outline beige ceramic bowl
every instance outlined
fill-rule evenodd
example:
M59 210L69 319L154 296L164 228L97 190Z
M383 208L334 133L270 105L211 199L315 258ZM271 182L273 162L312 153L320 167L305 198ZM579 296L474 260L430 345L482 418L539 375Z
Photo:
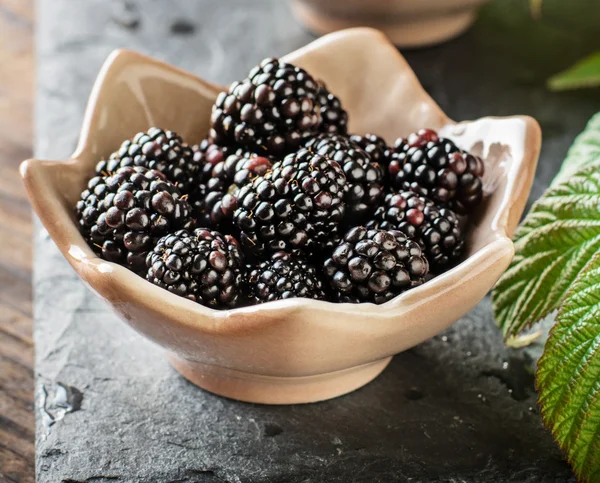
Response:
M221 88L163 63L129 51L116 51L106 62L92 91L77 151L66 161L27 160L20 169L33 206L49 233L80 277L135 329L166 349L170 362L186 378L201 387L218 394L245 401L284 404L324 400L355 390L375 378L396 354L422 342L444 330L481 300L510 263L514 251L510 238L524 207L534 174L540 146L540 130L537 123L529 117L487 118L454 124L422 89L413 72L391 43L379 32L369 29L354 29L331 34L285 57L326 82L349 110L351 132L378 132L389 141L423 127L438 129L461 147L482 156L486 163L485 186L486 197L468 241L468 259L452 270L383 305L361 304L337 304L300 298L226 311L215 311L160 289L124 268L96 257L79 233L73 215L73 207L99 159L110 154L126 138L155 125L173 129L190 142L199 142L207 131L211 106Z
M469 28L476 18L478 8L491 0L292 0L292 9L297 18L310 30L319 34L325 34L344 28L366 26L382 30L399 47L420 47L439 43L450 39L459 35Z

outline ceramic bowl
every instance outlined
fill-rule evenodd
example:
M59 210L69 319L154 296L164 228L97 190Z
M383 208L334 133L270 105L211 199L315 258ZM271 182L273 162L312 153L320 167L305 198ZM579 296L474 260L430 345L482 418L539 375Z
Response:
M78 147L69 159L60 161L27 160L20 168L32 205L58 247L80 277L132 327L164 348L172 365L186 378L210 392L245 401L278 404L313 402L338 396L356 389L374 379L395 355L441 332L476 305L492 287L514 256L510 238L523 210L531 186L540 147L541 134L537 123L529 117L489 118L456 123L448 118L425 92L410 68L387 38L375 30L359 28L328 35L286 56L286 60L297 64L324 81L339 96L349 112L352 133L377 132L390 142L424 126L435 129L485 160L485 197L468 240L468 258L454 269L382 305L364 304L339 304L303 299L293 299L219 312L174 295L150 283L122 267L98 258L79 234L72 210L97 161L113 152L124 139L155 125L175 130L191 143L199 142L208 130L210 107L222 88L171 66L128 50L115 51L107 60L92 91Z
M476 19L478 8L491 0L322 0L292 0L291 4L294 15L310 30L321 35L345 28L365 26L376 28L384 32L395 45L402 47L421 47L446 41L459 35L469 28Z

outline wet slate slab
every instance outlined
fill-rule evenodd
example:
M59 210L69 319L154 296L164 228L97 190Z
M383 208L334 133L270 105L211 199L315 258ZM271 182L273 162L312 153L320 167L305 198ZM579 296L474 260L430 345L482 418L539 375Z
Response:
M205 393L183 380L162 358L160 350L121 323L77 278L39 225L35 242L35 309L38 482L271 482L512 481L527 482L572 480L571 474L541 422L535 406L532 366L539 344L523 352L506 350L493 322L489 297L443 335L396 357L388 369L373 383L350 395L331 401L308 406L270 407L234 402ZM228 82L241 75L261 57L286 53L313 39L296 23L282 0L185 1L43 0L38 1L38 87L36 156L53 159L66 157L75 146L85 104L96 73L108 53L116 47L129 47L168 61L214 81ZM594 46L588 28L578 28L576 36L563 34L576 20L551 9L547 23L533 25L514 0L500 0L488 9L476 27L464 37L441 47L405 53L426 87L452 117L466 120L484 115L531 114L540 119L547 137L532 196L537 197L551 180L572 139L600 104L598 93L550 94L540 81ZM538 35L550 42L551 51L538 51ZM69 408L59 408L63 398Z

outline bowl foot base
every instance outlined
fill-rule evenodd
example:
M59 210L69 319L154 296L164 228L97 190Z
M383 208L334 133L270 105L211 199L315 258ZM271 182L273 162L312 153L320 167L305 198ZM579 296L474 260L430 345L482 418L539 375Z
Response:
M379 375L391 361L392 357L355 367L335 372L311 376L295 377L279 377L258 375L182 359L169 353L168 358L175 369L188 380L203 389L218 395L246 402L266 404L287 404L310 403L330 399L353 391L367 384Z
M300 22L309 30L318 35L322 35L343 29L355 27L369 27L377 29L385 33L396 46L409 48L431 46L454 38L465 32L474 22L476 18L476 9L461 10L437 15L418 17L406 17L402 16L381 20L360 15L352 16L338 16L315 8L301 0L294 0L292 4L292 10Z

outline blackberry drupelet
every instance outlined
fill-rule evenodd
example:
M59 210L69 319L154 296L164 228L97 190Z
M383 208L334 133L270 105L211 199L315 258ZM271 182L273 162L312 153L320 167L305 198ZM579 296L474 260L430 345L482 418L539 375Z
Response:
M451 140L439 137L434 130L424 129L410 135L407 139L399 138L392 149L388 150L388 169L391 185L397 189L414 191L429 198L438 203L448 206L458 213L467 214L474 210L482 200L483 192L482 177L484 173L483 161L478 157L460 150Z
M377 210L373 220L366 226L388 230L398 230L419 243L424 250L433 270L440 272L448 268L457 262L463 254L465 243L463 234L458 217L453 211L448 208L438 206L432 201L413 192L406 191L386 195L385 203Z
M160 237L175 230L192 227L191 208L186 199L175 185L168 181L161 172L140 167L127 166L119 169L109 176L96 176L91 179L76 205L76 213L82 233L93 250L101 255L104 259L124 265L137 273L144 273L146 254Z
M345 213L345 205L343 199L346 186L346 178L339 164L302 148L296 153L290 154L282 161L274 164L272 170L241 188L236 195L238 209L234 212L234 224L240 232L240 241L247 252L255 255L283 250L288 251L301 250L308 252L334 245L339 240L338 226Z
M373 162L368 154L364 151L354 142L344 136L333 134L322 134L306 142L305 148L337 162L342 168L347 178L348 188L345 197L347 208L347 215L351 224L355 225L367 219L375 210L383 198L383 184L384 172L382 167L377 162Z
M182 193L193 197L198 185L198 179L201 169L201 164L191 148L185 144L181 138L175 133L154 127L145 132L137 133L131 140L125 140L117 151L111 154L108 160L100 161L96 167L96 175L106 175L114 172L121 167L132 166L139 166L149 169L154 169L163 173L169 181L175 184Z
M380 163L383 166L387 165L387 157L386 159L388 148L387 143L380 137L374 134L368 133L364 135L351 135L350 140L357 144L360 147L369 155L372 161Z
M325 300L326 296L321 278L315 267L305 259L286 252L280 251L273 254L270 259L261 263L251 269L249 277L249 294L251 302L256 304L271 301L296 297Z
M188 298L203 305L218 309L234 308L243 294L243 285L244 261L237 241L230 235L223 235L205 228L198 228L192 232L181 230L162 237L148 254L146 260L147 271L146 279L158 286L164 288L177 295Z
M337 301L354 303L369 302L380 304L388 301L405 291L421 284L428 272L428 262L418 244L399 231L373 230L360 226L351 229L346 233L343 240L333 251L331 257L324 262L324 270Z
M319 131L328 133L346 135L347 131L348 115L338 98L328 90L324 82L318 81L319 88L317 95L317 101L320 109L320 113L322 120Z
M220 93L212 109L210 137L219 145L228 145L237 144L262 153L266 152L273 155L282 155L296 150L308 138L318 131L321 121L317 96L318 84L307 72L300 68L273 58L267 58L250 71L247 78L232 84L227 91Z

